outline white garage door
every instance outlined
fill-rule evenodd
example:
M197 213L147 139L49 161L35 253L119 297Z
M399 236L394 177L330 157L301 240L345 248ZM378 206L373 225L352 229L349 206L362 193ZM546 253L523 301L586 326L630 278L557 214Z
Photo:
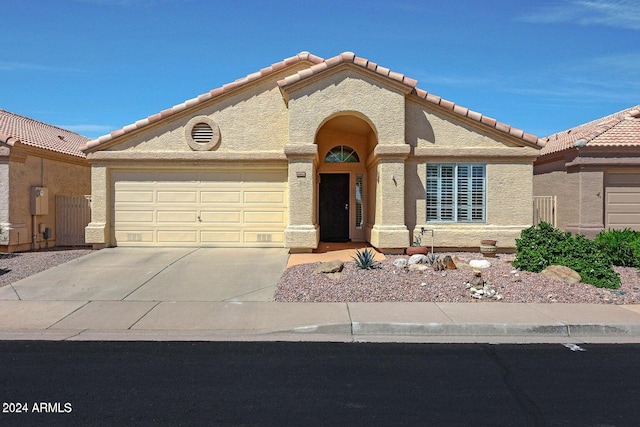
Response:
M114 203L112 208L115 244L119 246L205 246L228 247L284 247L284 229L288 220L287 199L287 170L230 170L212 172L196 171L116 171L113 176Z
M606 186L605 229L620 229L629 228L640 231L640 173L621 173L613 174L606 174L605 182Z

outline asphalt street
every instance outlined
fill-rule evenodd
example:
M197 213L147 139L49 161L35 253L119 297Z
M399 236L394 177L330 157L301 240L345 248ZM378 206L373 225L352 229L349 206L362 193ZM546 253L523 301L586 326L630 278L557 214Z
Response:
M636 426L640 417L640 366L637 362L640 345L493 345L322 343L232 342L25 342L0 342L0 393L2 400L1 425L253 425L421 425L468 425L539 426L549 425Z

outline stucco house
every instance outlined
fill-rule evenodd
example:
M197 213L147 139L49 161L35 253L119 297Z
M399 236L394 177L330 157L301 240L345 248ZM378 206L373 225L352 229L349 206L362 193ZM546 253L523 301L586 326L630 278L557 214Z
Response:
M544 145L534 166L534 192L537 197L549 196L555 198L555 213L556 227L592 238L603 229L618 229L631 228L640 231L640 104L616 113L544 138Z
M0 252L11 252L65 245L85 244L83 232L88 220L82 224L83 218L76 215L79 210L89 216L88 203L85 198L85 207L74 206L73 200L90 194L90 166L80 148L89 139L73 132L0 109L0 226L3 231L0 235Z
M96 246L169 246L284 247L293 252L310 252L322 241L365 241L387 253L400 251L425 229L424 241L430 244L432 229L435 247L478 248L481 239L496 239L500 248L513 248L522 229L532 225L533 163L542 147L537 137L417 88L415 80L348 52L326 59L304 52L87 143L83 148L92 169L92 219L86 230L86 240Z

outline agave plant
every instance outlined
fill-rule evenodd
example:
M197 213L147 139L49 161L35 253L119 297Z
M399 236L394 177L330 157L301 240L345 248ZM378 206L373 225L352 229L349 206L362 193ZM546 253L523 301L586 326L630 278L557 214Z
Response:
M440 259L439 255L435 254L431 253L433 254L431 254L427 256L427 260L428 264L432 265L437 261Z
M356 266L361 269L370 270L374 269L381 268L379 264L375 260L373 251L369 249L366 249L361 252L360 250L356 250L356 256L351 258L356 262Z

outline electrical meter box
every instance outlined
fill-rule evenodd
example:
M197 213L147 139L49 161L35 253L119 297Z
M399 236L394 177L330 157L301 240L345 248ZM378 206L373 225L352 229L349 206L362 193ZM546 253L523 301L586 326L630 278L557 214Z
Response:
M43 187L31 187L31 215L48 215L48 192L47 188Z

